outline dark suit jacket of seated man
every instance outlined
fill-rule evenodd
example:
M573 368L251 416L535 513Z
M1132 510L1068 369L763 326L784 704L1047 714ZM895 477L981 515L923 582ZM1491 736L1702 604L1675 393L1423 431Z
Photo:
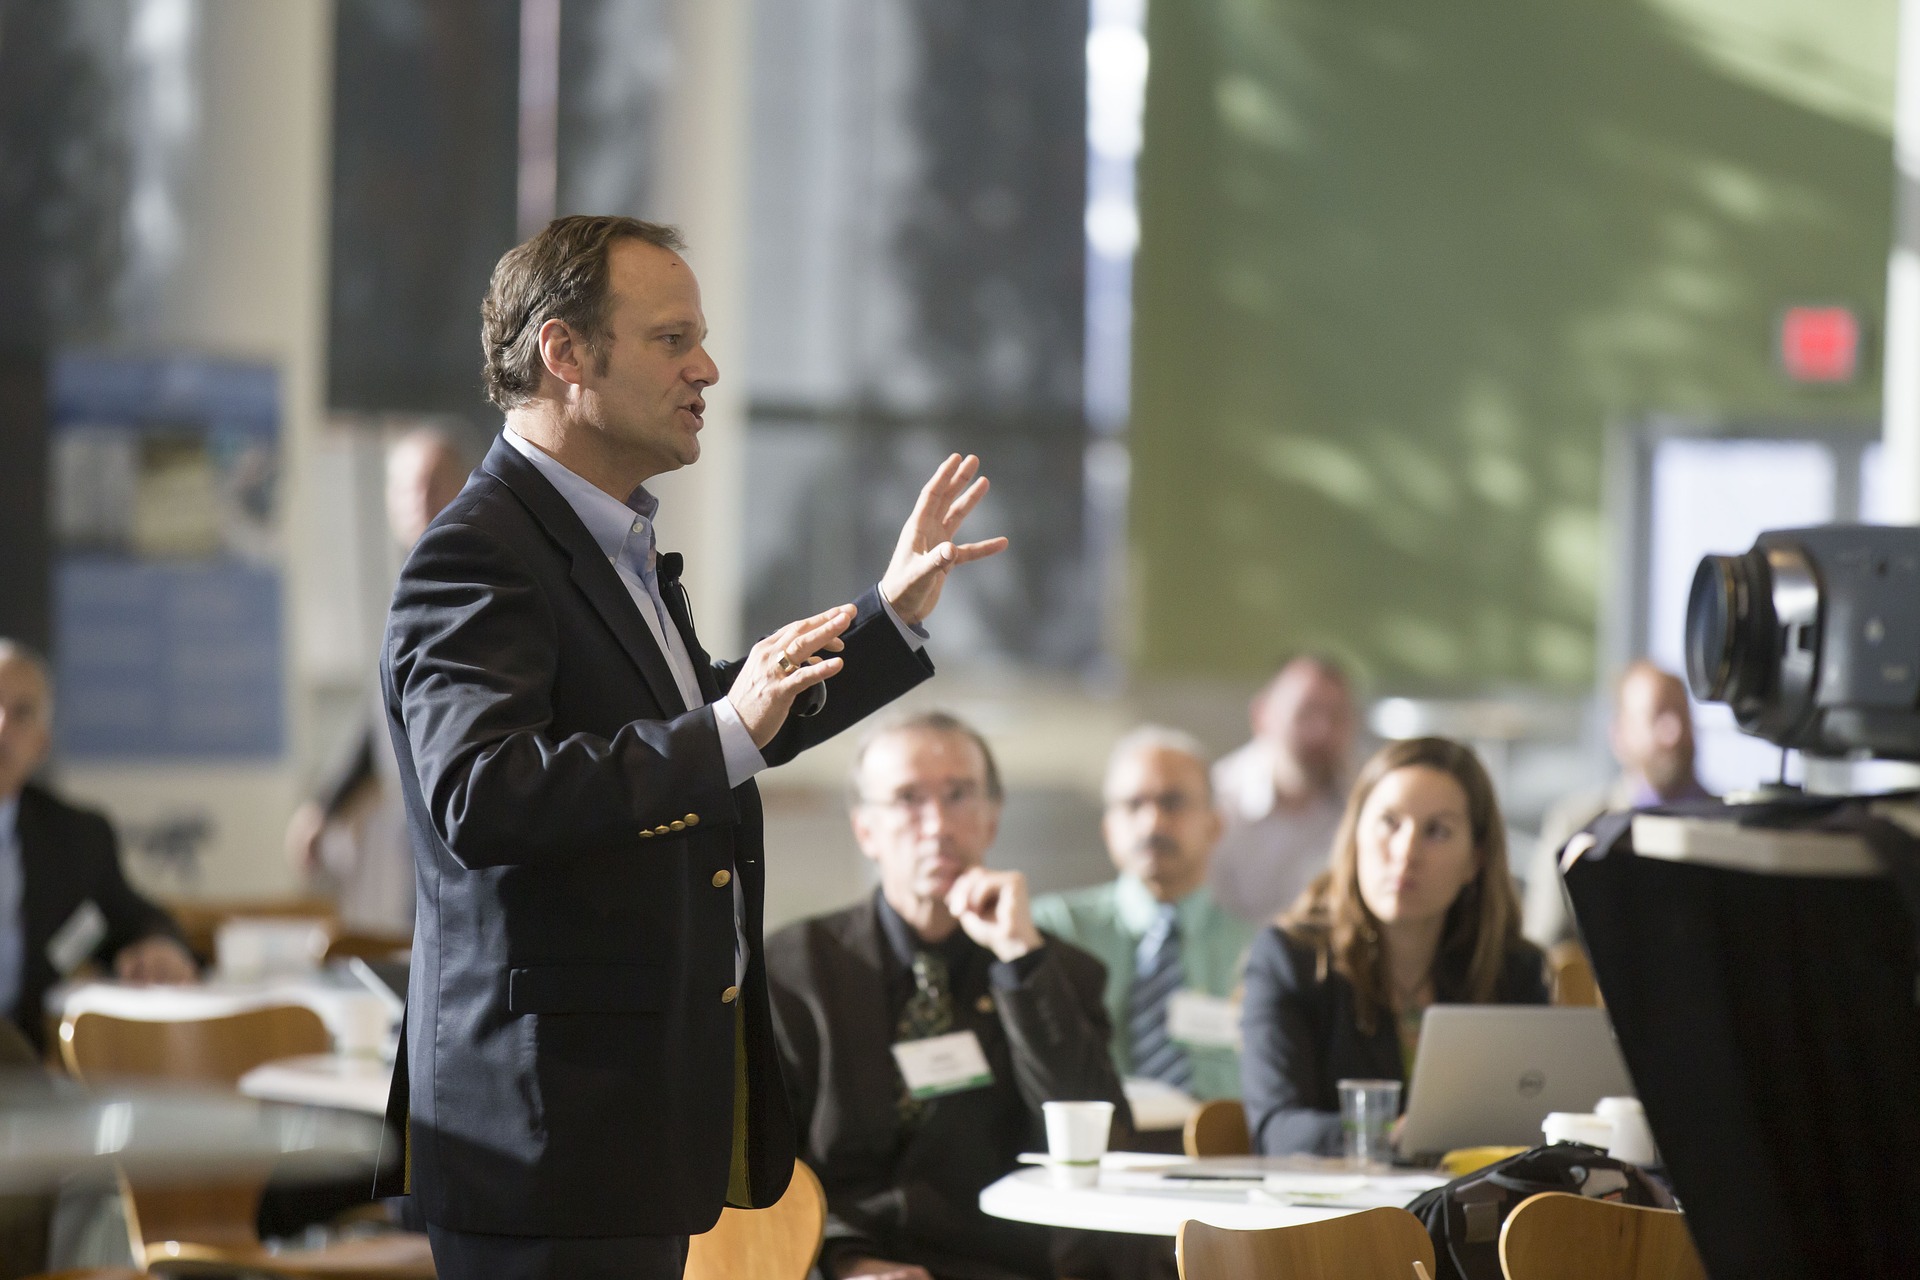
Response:
M739 661L715 665L699 646L673 557L654 554L647 478L697 459L702 390L715 380L695 285L670 230L623 218L561 218L500 262L484 308L491 389L508 425L462 493L421 537L400 576L389 621L383 678L419 882L412 978L394 1112L410 1108L407 1168L443 1277L679 1275L687 1236L708 1230L726 1202L763 1207L781 1195L792 1173L793 1129L773 1047L759 934L764 884L762 811L752 775L837 732L932 674L909 630L930 612L947 569L1005 544L954 545L951 534L984 491L972 459L951 458L928 484L877 592L774 633ZM789 717L796 699L838 673L818 714Z
M45 1050L45 1000L48 990L91 960L125 980L186 982L198 975L173 918L130 886L122 873L114 830L104 815L66 803L48 789L25 781L46 758L51 745L52 687L44 663L22 645L0 638L0 1005L37 1051Z
M937 941L925 940L888 899L913 895L915 872L922 872L921 893L953 882L999 884L1011 913L1031 928L1021 876L978 869L997 817L998 772L982 769L973 783L932 776L961 752L937 750L940 737L975 761L992 759L976 736L938 713L883 728L864 744L856 773L856 825L863 850L882 864L882 889L848 908L789 926L768 938L768 970L783 1069L792 1093L802 1155L822 1180L829 1206L820 1269L829 1280L876 1260L921 1267L939 1280L993 1280L1054 1275L1052 1233L1045 1228L989 1217L977 1207L982 1188L1015 1169L1020 1152L1046 1149L1040 1104L1049 1100L1108 1100L1115 1103L1118 1133L1131 1133L1130 1119L1109 1049L1104 965L1066 942L1033 931L1031 949L1007 962L969 934L982 932L966 910L939 920L949 931ZM917 987L913 964L918 950L937 954L948 976L952 1032L975 1034L993 1075L990 1084L910 1104L891 1051ZM898 771L899 759L872 760L905 737L936 748ZM905 820L947 847L922 858L897 828ZM923 820L903 814L902 802L930 808ZM861 801L881 812L863 825ZM944 804L933 792L943 788L955 792Z

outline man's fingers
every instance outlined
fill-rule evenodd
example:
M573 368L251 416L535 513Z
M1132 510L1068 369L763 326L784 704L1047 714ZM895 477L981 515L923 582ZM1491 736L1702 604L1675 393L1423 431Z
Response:
M955 563L967 563L989 557L1005 550L1009 545L1009 540L1003 536L978 542L954 546Z
M976 479L948 506L944 522L947 529L956 529L986 495L990 487L990 480L982 475Z
M840 671L844 665L844 660L838 657L824 658L813 658L795 668L792 673L781 677L780 684L783 690L796 693L824 681Z

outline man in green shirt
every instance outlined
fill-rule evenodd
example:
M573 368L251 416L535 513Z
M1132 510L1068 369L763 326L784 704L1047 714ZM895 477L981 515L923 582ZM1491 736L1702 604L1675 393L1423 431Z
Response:
M1103 836L1119 877L1107 884L1042 898L1032 908L1036 925L1095 954L1107 967L1106 1003L1114 1024L1113 1053L1122 1075L1160 1080L1202 1100L1240 1096L1237 990L1255 927L1223 911L1207 888L1208 862L1222 830L1210 789L1208 759L1197 739L1174 730L1149 725L1127 734L1111 754L1104 786Z

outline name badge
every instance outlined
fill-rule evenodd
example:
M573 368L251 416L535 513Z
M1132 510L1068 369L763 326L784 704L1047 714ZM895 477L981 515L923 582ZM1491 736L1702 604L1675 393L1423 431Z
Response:
M1175 1041L1198 1047L1239 1049L1241 1042L1241 1004L1232 1000L1189 990L1180 990L1169 999L1167 1014L1168 1035Z
M983 1087L992 1084L992 1071L975 1033L968 1030L929 1038L895 1043L892 1050L911 1097L924 1100Z
M54 970L64 977L71 974L90 958L108 934L108 925L103 913L93 900L87 899L81 904L53 935L46 948L46 955Z

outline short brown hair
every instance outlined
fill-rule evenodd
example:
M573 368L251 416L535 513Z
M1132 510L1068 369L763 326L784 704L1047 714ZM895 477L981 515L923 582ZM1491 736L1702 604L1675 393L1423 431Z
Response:
M861 786L864 761L873 744L883 738L903 733L920 732L954 735L968 739L978 748L984 762L985 786L988 799L996 803L1004 800L1004 784L993 752L982 734L957 716L940 709L899 715L883 720L860 737L849 772L847 786L847 800L850 808L859 807L865 799Z
M1458 990L1435 990L1436 1001L1492 1002L1509 953L1526 945L1519 935L1519 911L1508 866L1506 832L1491 779L1471 748L1447 738L1425 737L1388 743L1366 762L1353 784L1333 847L1330 864L1278 922L1296 941L1313 947L1323 961L1348 980L1354 991L1356 1024L1363 1033L1372 1034L1378 1010L1392 1008L1379 922L1362 899L1358 882L1358 829L1362 808L1379 782L1397 769L1420 766L1446 773L1458 782L1467 799L1470 834L1480 861L1477 876L1461 890L1445 916L1434 970L1437 984L1444 984L1446 973L1464 973L1464 986Z
M539 385L542 369L537 336L548 319L560 319L604 362L605 354L595 346L606 333L609 249L617 239L636 239L676 253L684 252L685 244L676 228L629 217L572 215L555 219L532 238L508 251L495 266L481 310L485 384L489 400L504 412L526 403Z

